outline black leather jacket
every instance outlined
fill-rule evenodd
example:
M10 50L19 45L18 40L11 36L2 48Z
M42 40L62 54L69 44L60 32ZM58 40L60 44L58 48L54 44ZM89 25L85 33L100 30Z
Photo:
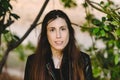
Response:
M91 62L89 61L91 61L89 55L88 55L85 53L81 52L82 58L83 56L84 64L84 70L85 80L93 80L92 70L91 66ZM32 80L30 78L30 74L28 73L32 72L30 70L31 65L32 67L31 60L32 62L34 58L34 54L32 55L30 55L27 60L25 71L24 80ZM53 80L56 80L56 75L55 77L54 70L55 70L53 62L51 58L47 58L47 62L49 63L46 63L46 68L47 70L50 74ZM64 63L61 65L63 65L61 70L64 78L61 80L72 80L68 78L70 77L67 77L69 73L68 70L68 64L67 59L66 57L65 59L63 55L63 59L65 61L61 62Z

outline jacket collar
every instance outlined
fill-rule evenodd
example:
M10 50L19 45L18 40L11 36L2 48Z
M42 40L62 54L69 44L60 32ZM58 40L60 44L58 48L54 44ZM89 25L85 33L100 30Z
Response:
M69 78L69 65L68 61L69 63L68 57L64 52L63 57L60 70L61 70L62 74L63 80L68 80ZM46 65L47 69L51 72L54 79L55 79L55 74L54 73L55 69L54 64L52 58L52 53L48 53L50 54L47 54L46 59Z

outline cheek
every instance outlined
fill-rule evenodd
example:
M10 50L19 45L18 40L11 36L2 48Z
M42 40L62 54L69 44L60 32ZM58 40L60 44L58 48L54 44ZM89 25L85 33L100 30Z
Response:
M69 34L70 33L66 34L64 38L65 40L66 46L68 44L69 40Z
M67 39L69 39L69 31L67 31L66 36Z
M53 42L54 38L52 35L47 35L48 41L50 44Z

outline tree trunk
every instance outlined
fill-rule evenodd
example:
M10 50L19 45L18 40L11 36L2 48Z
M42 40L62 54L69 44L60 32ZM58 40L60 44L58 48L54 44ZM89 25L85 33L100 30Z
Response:
M5 52L3 56L1 61L0 62L0 75L2 72L3 66L4 66L7 60L9 52L10 52L10 51L9 47Z

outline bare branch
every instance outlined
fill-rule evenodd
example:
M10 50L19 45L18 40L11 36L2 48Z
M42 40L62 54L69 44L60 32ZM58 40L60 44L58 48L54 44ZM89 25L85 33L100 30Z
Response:
M2 72L3 66L4 66L8 57L8 55L10 51L10 49L8 47L6 51L5 50L4 56L3 56L1 61L0 62L0 75Z
M94 3L98 5L98 4L89 0L85 0L89 5L98 10L104 13L107 13L93 4L91 3Z
M78 27L83 27L75 23L70 23L73 25L77 26Z
M35 19L32 25L31 26L23 36L19 41L11 44L12 43L9 44L7 50L6 50L4 55L3 56L1 61L0 62L0 73L2 73L2 70L5 64L10 51L12 50L21 44L23 41L35 27L36 27L39 20L44 10L47 5L47 4L49 1L50 0L46 0L43 6L42 7L42 8Z
M13 49L17 47L18 46L20 45L18 44L21 44L23 40L27 37L32 30L36 27L39 20L47 4L49 0L46 0L44 4L36 18L31 26L21 39L13 45L12 46L11 50L12 49Z

